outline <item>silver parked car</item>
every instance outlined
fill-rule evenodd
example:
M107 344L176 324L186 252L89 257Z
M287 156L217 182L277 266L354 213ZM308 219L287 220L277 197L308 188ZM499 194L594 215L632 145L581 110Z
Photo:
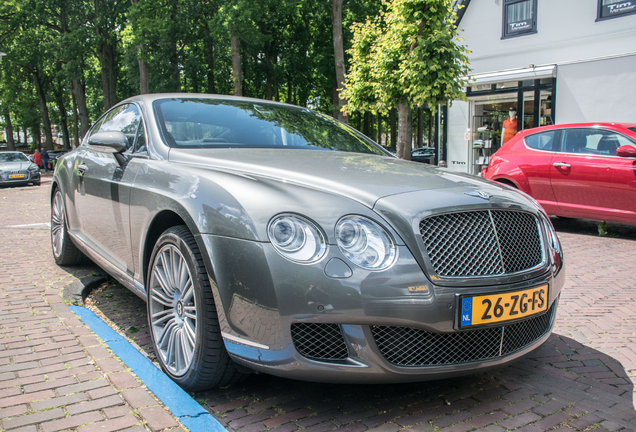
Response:
M126 99L102 116L87 134L81 146L59 159L53 179L51 229L53 252L58 265L76 264L86 255L147 302L149 324L156 354L164 371L182 387L193 390L232 383L254 370L297 379L346 383L382 383L424 380L470 373L505 364L533 350L549 338L564 278L560 242L542 208L528 196L495 183L395 158L350 127L312 110L263 100L205 95L155 94Z
M30 183L34 185L40 185L41 179L39 167L29 160L29 159L24 153L17 151L4 151L0 153L0 186L18 185L22 185Z

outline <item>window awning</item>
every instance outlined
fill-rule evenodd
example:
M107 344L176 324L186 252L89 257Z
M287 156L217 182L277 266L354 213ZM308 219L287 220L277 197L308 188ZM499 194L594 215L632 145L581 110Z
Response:
M499 72L494 72L472 75L468 85L493 84L501 82L516 81L521 81L531 79L551 78L556 77L557 69L557 65L546 65L548 66L543 66L511 70Z

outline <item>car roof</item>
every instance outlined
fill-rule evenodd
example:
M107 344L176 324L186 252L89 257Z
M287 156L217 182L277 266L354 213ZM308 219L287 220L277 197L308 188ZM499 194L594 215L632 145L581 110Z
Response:
M605 128L609 129L624 128L636 128L636 123L612 122L592 122L588 123L577 123L561 124L545 126L522 130L520 133L526 134L531 133L535 133L543 131L558 129L573 128Z
M238 101L273 104L299 109L307 109L296 105L289 104L263 99L236 96L212 94L194 93L153 93L134 96L120 102L120 103L139 102L146 104L161 99L169 99L173 98L178 99L211 99L233 101Z

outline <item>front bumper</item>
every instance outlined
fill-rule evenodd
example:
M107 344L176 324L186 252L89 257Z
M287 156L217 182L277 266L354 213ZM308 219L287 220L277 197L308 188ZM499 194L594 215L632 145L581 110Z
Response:
M0 186L5 185L15 185L32 183L37 182L41 180L40 172L33 172L26 170L19 173L19 175L25 176L21 178L9 178L10 174L0 174Z
M450 287L433 284L425 275L407 247L400 245L398 262L389 269L379 272L365 271L347 262L336 246L331 245L325 258L316 264L308 265L293 263L280 256L269 244L208 235L203 235L201 239L208 253L210 268L215 270L213 288L226 348L236 362L255 370L295 379L344 383L382 383L420 381L476 372L505 364L535 349L548 338L552 328L564 277L562 267L545 268L531 277L510 284L503 277L489 286L474 286ZM508 290L521 290L545 284L549 285L548 312L543 316L524 320L518 324L537 327L531 320L540 321L539 329L534 331L533 336L510 344L503 336L508 328L521 329L516 323L487 329L487 341L477 334L483 329L459 330L457 308L460 294L482 294ZM390 351L416 346L430 350L436 342L426 342L429 337L445 339L447 355L442 354L439 360L411 364L391 357ZM488 341L496 351L486 355L456 356L452 354L477 349ZM350 267L351 276L345 277L329 270L332 261ZM386 329L416 336L413 340L397 334L394 339L381 341L379 334ZM334 341L340 346L334 350L321 351L321 347ZM324 352L339 354L325 357Z

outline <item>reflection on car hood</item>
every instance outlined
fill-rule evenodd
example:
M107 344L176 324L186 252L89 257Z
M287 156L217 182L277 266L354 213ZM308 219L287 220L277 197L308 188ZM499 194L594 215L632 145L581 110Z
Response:
M484 181L475 177L452 173L421 164L383 156L331 151L272 149L179 149L171 148L169 156L169 161L189 164L210 169L234 172L255 177L262 177L324 190L346 196L371 207L382 197L422 190L464 187L471 189L484 185Z
M26 170L32 163L29 161L23 161L19 162L0 162L0 170L5 171L11 171Z

